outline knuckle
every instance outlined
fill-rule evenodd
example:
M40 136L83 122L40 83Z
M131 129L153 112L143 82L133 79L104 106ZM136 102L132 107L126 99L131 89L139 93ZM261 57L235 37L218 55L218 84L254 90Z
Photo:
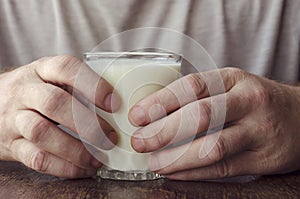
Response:
M37 152L32 153L29 157L27 161L27 165L31 168L35 170L40 172L44 172L46 171L48 166L47 161L47 156L45 152L41 151L37 151Z
M24 66L23 68L28 69L26 70L31 72L32 73L37 71L32 70L34 71L27 70L30 69L34 68L38 68L42 65L44 65L48 64L51 59L51 57L43 56L45 57L42 57L38 59L37 59L30 63Z
M226 155L226 149L225 142L223 136L220 136L214 145L211 152L209 153L208 154L208 158L214 163L215 163L223 159Z
M166 145L166 137L164 133L162 132L157 133L154 137L155 137L155 142L152 142L156 144L154 145L158 145L155 147L162 147Z
M226 79L223 81L227 82L227 81L231 82L231 85L233 85L237 82L245 80L249 75L247 72L239 68L233 67L229 67L222 69L222 73L226 73L222 75L224 76L222 77L226 77L230 79ZM230 89L229 87L228 89Z
M43 106L44 112L50 117L55 117L56 115L62 108L63 107L70 103L70 101L68 93L58 90L60 89L56 89L51 92L51 93L44 101Z
M189 124L198 125L198 128L196 129L200 129L201 128L200 121L200 115L199 113L200 109L198 105L200 104L197 103L193 103L195 104L189 104L184 107L184 112L185 116L184 116L188 122Z
M211 119L212 113L211 104L205 101L200 101L199 106L199 111L201 120L205 121L205 123L209 123L209 122L212 118Z
M235 67L228 67L224 68L224 71L229 74L235 76L233 77L238 77L240 79L245 79L245 77L247 73L247 72L239 68Z
M231 175L229 170L229 166L227 160L224 160L219 163L215 165L215 170L217 174L216 173L217 177L218 178L225 178L230 176Z
M80 144L80 146L76 147L74 151L73 152L74 157L73 155L73 157L77 158L76 162L86 164L84 165L88 165L89 160L93 159L92 158L92 157L88 152L83 144Z
M28 126L28 138L31 142L35 143L39 143L45 136L49 130L50 128L50 123L46 120L42 118L41 118L32 122L32 124Z
M77 64L83 63L78 58L68 55L60 55L62 56L58 56L54 57L52 61L54 61L55 62L57 67L56 69L59 71L71 70L73 67L79 65Z
M64 164L62 171L62 175L67 177L68 178L76 178L82 175L82 172L80 168L76 167L77 166L70 164L72 165L68 164Z
M60 67L64 67L69 65L69 64L73 65L71 64L82 62L79 59L73 56L69 55L59 55L61 56L56 56L52 58L52 61L60 63L59 66Z
M190 90L194 92L195 93L197 98L200 98L203 92L204 92L208 89L206 89L206 85L203 81L200 75L193 73L195 74L190 74L186 76L185 80L188 82L188 88L186 88L186 90ZM186 87L185 85L184 87Z
M72 80L73 82L76 77L76 73L78 69L78 68L83 62L79 59L75 57L68 55L60 55L62 56L57 56L47 59L46 63L48 67L45 68L52 68L50 69L56 73L54 74L68 74L68 79Z
M265 87L261 84L257 82L255 86L254 88L253 86L253 91L251 99L252 98L256 104L264 104L268 103L270 99L269 94L269 93L266 87Z
M170 130L166 124L167 123L167 119L165 118L158 121L154 124L155 125L149 126L151 130L151 131L149 139L145 139L146 143L147 142L146 146L150 146L156 148L160 148L166 145L171 141L171 137L172 137L168 131L170 131Z

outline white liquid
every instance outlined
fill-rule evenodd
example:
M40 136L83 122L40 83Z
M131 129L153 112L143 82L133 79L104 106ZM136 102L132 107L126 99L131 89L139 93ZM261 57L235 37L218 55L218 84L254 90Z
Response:
M137 153L131 146L130 139L131 141L131 136L138 128L133 126L129 121L128 114L129 109L138 101L144 97L162 88L178 78L180 67L180 63L178 63L174 60L159 60L119 58L119 59L113 61L113 59L105 59L91 60L87 62L91 68L107 80L116 90L122 100L120 109L116 112L112 114L96 108L96 112L103 118L110 123L113 128L118 132L118 142L116 147L109 151L104 151L107 156L107 162L103 162L108 168L116 170L127 171L138 170L143 171L148 170L147 162L149 154L141 153Z

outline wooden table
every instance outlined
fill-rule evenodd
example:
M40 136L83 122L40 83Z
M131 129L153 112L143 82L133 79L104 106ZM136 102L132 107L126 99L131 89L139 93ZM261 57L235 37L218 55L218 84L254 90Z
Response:
M46 199L49 198L53 199L64 198L120 198L124 199L128 198L132 199L139 198L153 198L157 199L164 198L251 198L300 198L300 172L296 172L283 175L261 177L254 181L246 183L228 183L206 182L190 182L172 181L164 179L141 182L133 182L106 180L94 178L73 180L66 180L46 175L43 175L26 168L20 164L11 162L0 162L0 199L27 198L33 199L40 198Z

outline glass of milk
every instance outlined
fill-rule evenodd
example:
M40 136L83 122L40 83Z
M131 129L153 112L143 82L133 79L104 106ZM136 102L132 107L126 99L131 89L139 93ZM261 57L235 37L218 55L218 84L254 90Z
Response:
M98 175L102 178L124 180L147 180L160 178L161 176L150 171L148 167L148 161L149 153L137 153L131 146L131 135L139 128L132 125L128 118L128 112L133 105L144 97L166 86L178 78L181 65L181 56L170 53L138 52L93 52L84 54L85 62L96 72L110 83L121 98L121 106L115 113L108 113L96 107L93 107L96 113L106 120L115 129L118 134L118 144L111 150L101 150L105 155L104 166L98 171Z

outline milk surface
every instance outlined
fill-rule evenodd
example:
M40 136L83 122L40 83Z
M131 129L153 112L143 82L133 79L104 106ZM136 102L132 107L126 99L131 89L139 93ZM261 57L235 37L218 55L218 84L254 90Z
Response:
M119 58L115 60L108 58L102 58L100 59L87 61L88 65L95 71L108 81L115 89L121 98L122 101L120 109L114 113L108 113L96 107L96 113L106 120L118 132L118 141L117 145L114 149L107 151L103 151L106 155L108 159L104 163L109 169L125 171L132 171L137 170L141 171L148 170L147 162L149 154L141 153L137 153L130 145L131 136L138 128L133 126L129 121L128 117L128 113L131 107L137 102L144 97L162 88L178 78L181 64L172 59L168 60L155 60L131 58Z

